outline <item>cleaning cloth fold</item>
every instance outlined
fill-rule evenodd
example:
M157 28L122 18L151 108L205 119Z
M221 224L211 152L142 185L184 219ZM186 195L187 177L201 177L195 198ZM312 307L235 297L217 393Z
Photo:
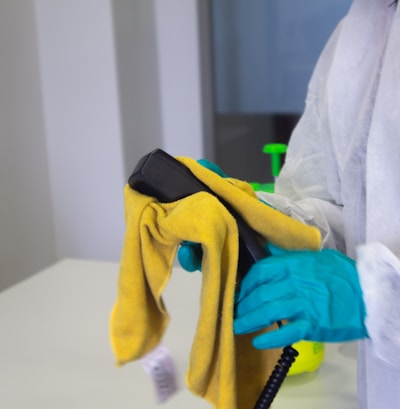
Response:
M157 346L166 330L169 320L168 312L162 294L170 277L178 246L184 240L201 243L203 249L202 270L202 285L197 329L193 341L186 378L187 387L195 394L207 400L217 409L243 409L252 408L280 355L280 350L255 350L250 341L254 335L234 336L233 329L234 299L238 258L238 229L234 218L215 196L205 192L200 192L171 203L160 203L155 198L138 193L127 185L124 189L126 233L121 258L117 298L111 314L110 329L111 344L118 364L123 364L141 357ZM318 230L290 218L259 201L248 183L234 179L222 178L190 158L176 158L192 171L194 175L230 204L260 236L278 246L291 249L320 249L320 235Z

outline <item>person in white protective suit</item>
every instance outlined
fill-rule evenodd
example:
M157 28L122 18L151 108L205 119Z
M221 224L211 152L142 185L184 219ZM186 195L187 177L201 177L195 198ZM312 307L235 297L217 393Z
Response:
M294 251L290 252L270 247L272 256L255 264L244 279L236 303L236 316L234 327L236 334L253 332L281 319L288 319L288 324L280 329L254 338L253 343L257 349L285 346L303 339L325 342L360 339L358 382L359 401L361 409L400 409L400 97L400 10L392 0L354 0L348 13L336 28L320 57L309 85L305 111L291 137L285 163L275 186L275 194L259 193L260 198L287 214L321 229L324 249L319 252ZM191 261L182 252L180 260L183 267L192 271Z
M366 310L365 325L369 337L360 342L359 361L359 396L361 409L400 409L400 156L400 11L395 3L384 0L354 0L347 16L340 22L321 55L310 83L305 111L291 138L285 163L276 185L276 195L265 199L287 213L320 227L324 237L324 247L336 248L356 260Z

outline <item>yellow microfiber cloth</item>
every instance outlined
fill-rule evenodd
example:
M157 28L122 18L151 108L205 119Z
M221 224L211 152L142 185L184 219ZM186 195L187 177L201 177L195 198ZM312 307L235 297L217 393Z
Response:
M280 350L255 350L251 344L252 335L237 336L233 334L234 298L238 257L238 230L235 220L217 198L205 192L200 192L172 203L160 203L154 198L140 194L127 185L124 192L125 206L126 233L121 260L117 300L111 313L110 332L112 348L119 365L142 357L158 345L167 327L169 318L161 295L170 277L178 246L184 240L201 243L203 251L202 268L203 277L200 301L200 314L191 352L186 378L187 387L195 394L208 400L216 409L249 409L253 407L268 377L281 354ZM234 179L222 178L190 158L177 158L213 191L228 202L258 234L275 245L291 249L320 249L320 233L316 228L305 225L288 217L259 201L248 183Z

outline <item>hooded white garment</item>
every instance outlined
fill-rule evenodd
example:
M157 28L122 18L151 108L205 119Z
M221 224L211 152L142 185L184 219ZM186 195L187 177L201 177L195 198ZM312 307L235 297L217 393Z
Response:
M366 323L370 339L360 342L359 355L359 399L361 409L400 409L400 167L400 8L391 0L354 0L346 17L340 22L321 55L310 82L305 111L291 137L285 163L277 182L275 195L260 194L261 198L288 214L320 228L324 237L324 246L336 248L356 259L367 310Z

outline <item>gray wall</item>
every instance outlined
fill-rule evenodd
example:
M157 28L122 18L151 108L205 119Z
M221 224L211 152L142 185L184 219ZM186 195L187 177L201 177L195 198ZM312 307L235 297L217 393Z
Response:
M124 173L127 178L137 161L146 153L162 145L162 134L160 92L160 82L158 76L158 63L156 21L154 1L144 1L118 0L112 2L113 17L115 32L116 58L118 71L120 108L122 132L124 143L124 160L125 166Z
M56 251L48 168L42 101L34 8L33 1L0 1L0 52L1 58L0 81L0 186L1 190L0 205L0 288L10 285L41 269L56 260Z
M0 289L5 288L63 258L78 258L119 261L124 233L123 206L123 189L127 176L138 159L154 147L164 148L174 155L203 157L203 136L198 41L197 0L189 0L27 0L21 1L10 0L0 2L0 54L2 65L0 72L0 187L2 192L0 210Z

